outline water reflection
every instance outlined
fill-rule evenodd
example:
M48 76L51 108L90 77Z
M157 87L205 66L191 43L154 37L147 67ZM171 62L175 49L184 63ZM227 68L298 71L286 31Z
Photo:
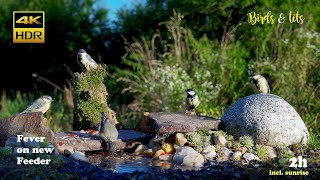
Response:
M88 155L87 158L88 162L94 164L98 165L98 166L117 173L131 173L135 171L144 172L155 170L162 170L164 171L170 169L193 170L199 170L199 168L192 168L183 166L173 163L166 161L154 160L153 158L149 158L130 155L132 154L122 153L112 154L103 152L105 153Z

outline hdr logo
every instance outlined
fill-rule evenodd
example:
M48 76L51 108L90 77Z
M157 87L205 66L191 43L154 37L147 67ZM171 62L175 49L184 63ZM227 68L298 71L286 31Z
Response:
M13 43L44 43L45 41L45 15L44 11L14 11L13 14Z

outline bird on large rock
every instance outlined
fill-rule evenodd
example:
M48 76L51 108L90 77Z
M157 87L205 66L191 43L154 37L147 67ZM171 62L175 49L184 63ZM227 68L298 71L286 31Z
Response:
M263 94L269 94L270 92L270 88L267 81L263 76L259 75L255 75L251 77L250 76L251 81L251 85L253 89L256 94L262 93Z
M86 71L90 71L91 69L95 69L99 66L98 65L88 53L87 55L87 53L84 49L80 49L78 52L78 53L77 57L80 62L81 62L84 67L85 67Z
M99 131L100 136L103 141L107 147L108 150L112 152L116 151L116 143L118 136L118 131L115 126L111 123L110 119L108 118L104 112L101 112L101 119Z
M36 100L30 105L22 112L20 114L28 113L33 112L41 112L43 114L47 112L50 107L51 103L53 100L51 96L45 95L41 97Z

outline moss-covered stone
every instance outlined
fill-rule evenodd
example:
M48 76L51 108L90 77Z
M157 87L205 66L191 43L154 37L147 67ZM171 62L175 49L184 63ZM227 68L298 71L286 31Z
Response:
M97 130L99 126L101 118L100 116L100 112L105 112L110 120L115 124L118 123L116 119L115 114L108 106L107 99L108 93L105 86L103 82L106 74L105 65L99 65L97 69L93 69L93 70L80 73L75 73L74 84L75 96L74 100L75 108L75 117L73 130L88 129L93 129Z

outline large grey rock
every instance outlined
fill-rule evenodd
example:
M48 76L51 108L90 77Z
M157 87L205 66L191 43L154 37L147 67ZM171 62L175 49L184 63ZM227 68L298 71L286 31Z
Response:
M0 119L0 145L3 146L8 138L12 136L20 135L24 133L28 133L34 136L42 137L46 137L46 141L47 140L51 142L53 139L53 133L51 129L47 126L47 121L41 112L35 112L33 113L17 114L17 115L10 117L6 119Z
M251 136L257 143L267 145L274 147L278 147L287 146L298 143L306 144L309 138L309 133L302 119L292 106L281 97L271 94L255 94L240 99L228 108L221 119L222 121L223 129L237 138L245 135L247 136Z

